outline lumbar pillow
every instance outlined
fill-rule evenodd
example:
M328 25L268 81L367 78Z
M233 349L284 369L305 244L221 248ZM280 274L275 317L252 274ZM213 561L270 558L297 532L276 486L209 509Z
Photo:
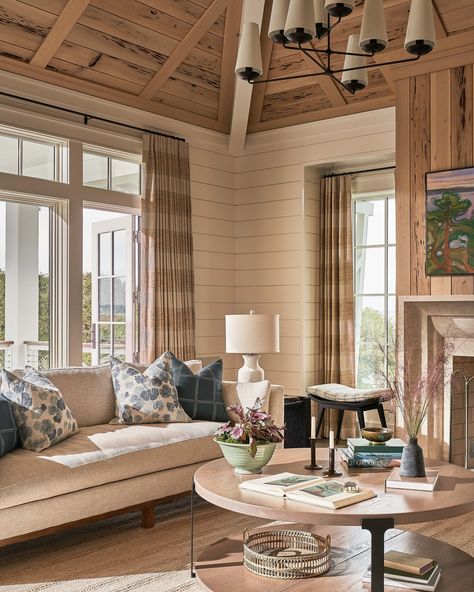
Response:
M171 355L174 380L178 394L179 401L186 412L192 419L205 420L219 422L227 422L228 418L226 410L226 406L222 398L222 379L223 365L221 359L216 360L195 374L190 369L185 363L179 360L172 354Z
M1 394L11 402L13 414L18 427L20 440L23 448L36 452L39 452L67 438L78 431L78 425L71 411L65 402L59 390L43 375L31 367L26 367L25 372L21 378L3 369L1 375Z
M239 404L243 407L244 411L254 407L258 398L261 411L267 413L269 405L269 395L272 384L267 380L255 382L246 382L232 383L227 387L223 396L229 419L237 423L240 421L236 414L228 411L228 408L234 405Z
M185 413L178 400L178 395L174 384L171 360L171 354L166 352L154 362L142 373L134 367L115 358L111 358L111 368L113 384L118 406L118 423L134 424L184 422L190 422L191 418Z
M0 396L0 457L4 456L4 455L14 449L18 446L18 430L14 418L11 402Z

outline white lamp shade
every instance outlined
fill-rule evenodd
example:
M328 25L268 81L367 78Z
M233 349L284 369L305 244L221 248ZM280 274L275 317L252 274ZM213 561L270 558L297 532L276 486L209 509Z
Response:
M322 36L328 29L328 14L325 9L325 0L314 0L314 10L315 20L316 36Z
M366 69L361 69L353 70L353 68L360 68L366 66L367 62L367 57L358 55L358 56L347 55L344 64L344 68L349 70L342 73L341 81L345 86L349 86L353 83L358 84L358 90L368 85L368 74ZM349 36L347 47L347 52L360 54L361 52L359 41L359 34L353 34Z
M405 49L411 53L427 53L436 47L436 38L432 0L412 0L408 22L405 43ZM418 44L419 51L416 48L419 41L423 41L423 45Z
M290 0L273 0L272 10L269 24L268 35L272 40L276 40L281 39L281 37L284 33Z
M257 23L251 22L246 22L243 27L240 42L235 72L239 75L245 72L247 68L251 68L255 74L261 75L263 71L262 64L259 27Z
M360 36L360 47L366 51L379 51L387 47L388 43L388 39L384 11L383 0L365 0L364 10Z
M354 9L355 4L355 0L325 0L325 8L327 12L333 16L340 17L346 16L351 13Z
M259 314L251 314L226 315L225 319L226 325L226 353L254 354L275 353L279 352L279 315Z
M289 39L293 39L297 29L303 29L305 35L311 39L315 37L315 25L314 4L312 0L290 0L290 1L285 28L285 36Z

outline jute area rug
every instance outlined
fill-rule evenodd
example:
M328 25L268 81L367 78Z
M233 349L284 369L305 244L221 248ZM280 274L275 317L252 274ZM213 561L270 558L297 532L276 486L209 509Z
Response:
M184 499L176 503L157 508L157 524L155 528L147 530L140 528L140 518L135 514L112 519L70 531L1 549L0 570L0 592L198 592L200 586L189 576L189 499ZM197 506L195 528L197 553L219 538L242 530L263 525L263 521L231 513L200 501ZM417 525L410 529L454 545L474 556L474 513L446 521Z

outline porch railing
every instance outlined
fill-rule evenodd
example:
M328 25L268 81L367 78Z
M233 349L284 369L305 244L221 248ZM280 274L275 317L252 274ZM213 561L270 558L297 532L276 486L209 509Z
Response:
M4 341L0 341L0 367L3 367L7 369L12 369L12 349L15 341L8 341L2 340Z

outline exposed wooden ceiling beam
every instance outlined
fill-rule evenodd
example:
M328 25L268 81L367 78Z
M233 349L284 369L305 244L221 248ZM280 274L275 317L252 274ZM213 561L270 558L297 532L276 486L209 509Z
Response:
M159 91L188 55L196 44L223 12L227 4L227 0L214 0L190 30L176 47L161 68L148 83L140 94L141 99L150 100Z
M221 132L226 131L223 125L214 119L182 109L172 105L142 99L129 93L100 84L61 73L35 67L15 59L0 56L0 69L29 78L42 81L46 83L103 99L124 105L147 112L152 113L205 128Z
M42 68L46 67L67 36L92 0L69 0L61 12L47 35L30 61L30 64Z
M262 58L262 63L263 71L262 76L265 80L268 76L273 50L274 44L267 34L271 14L272 4L272 0L266 0L262 24L261 36ZM256 84L253 90L249 116L249 126L260 122L264 104L265 97L267 89L267 83Z
M436 33L438 39L443 38L448 36L448 32L440 14L438 7L435 1L436 0L432 0L434 16Z
M218 121L223 122L229 126L232 114L232 104L234 96L235 80L235 74L234 72L238 48L241 18L242 16L243 0L231 0L228 4L226 15L222 60L221 65L220 89L218 111Z
M235 92L229 142L229 152L233 155L237 155L241 153L245 146L253 86L238 78L235 85ZM242 25L247 22L255 22L261 29L265 4L265 0L245 0L242 21Z

